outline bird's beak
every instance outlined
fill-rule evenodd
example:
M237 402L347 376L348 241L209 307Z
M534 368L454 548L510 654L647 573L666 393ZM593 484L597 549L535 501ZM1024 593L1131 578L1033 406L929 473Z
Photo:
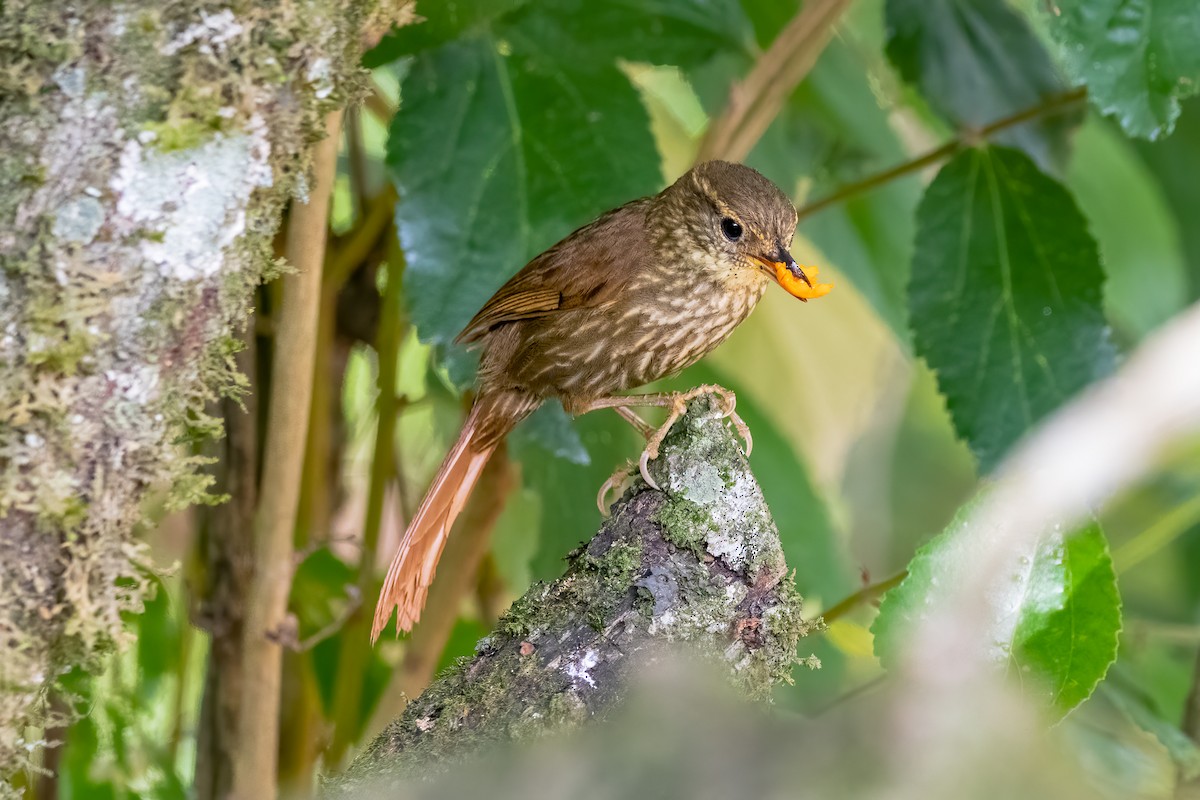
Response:
M795 260L780 242L774 253L757 259L772 278L788 292L802 301L823 296L833 288L832 284L814 284L811 279L816 277L819 271L816 266L808 267L808 274Z

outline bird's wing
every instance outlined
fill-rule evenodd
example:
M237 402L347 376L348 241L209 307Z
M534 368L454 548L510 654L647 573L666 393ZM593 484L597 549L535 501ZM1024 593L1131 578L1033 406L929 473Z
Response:
M455 341L465 344L477 343L490 331L502 324L545 316L567 309L599 306L620 295L647 247L644 220L648 199L640 199L611 211L573 233L553 247L535 258L499 289L459 334Z

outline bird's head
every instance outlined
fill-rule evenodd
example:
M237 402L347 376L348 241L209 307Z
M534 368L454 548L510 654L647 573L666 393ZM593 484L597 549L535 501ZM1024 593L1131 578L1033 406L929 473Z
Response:
M765 275L802 300L823 296L832 288L831 284L815 284L816 267L801 268L789 253L797 222L797 212L786 195L774 184L752 168L724 161L710 161L697 165L656 198L653 223L668 233L660 239L660 246L677 251L671 255L680 267L714 271L724 283L760 283Z

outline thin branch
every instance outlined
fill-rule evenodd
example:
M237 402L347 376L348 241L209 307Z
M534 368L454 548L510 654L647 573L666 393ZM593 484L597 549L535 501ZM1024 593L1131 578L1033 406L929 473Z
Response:
M1115 550L1113 554L1113 562L1118 573L1122 574L1169 545L1179 537L1200 523L1200 495L1199 493L1157 519L1153 524Z
M375 248L381 235L385 232L394 215L396 196L395 188L389 183L375 197L368 201L366 210L356 227L338 242L337 250L332 253L325 275L325 285L336 294L357 268Z
M908 161L843 187L829 195L798 209L798 218L802 220L831 206L947 159L964 149L978 144L1007 129L1041 118L1070 110L1085 100L1087 91L1083 88L1078 88L1064 93L1048 96L1036 105L995 121L977 129L964 129L957 137L946 143Z
M850 4L850 0L807 0L799 12L779 34L743 80L731 87L728 103L722 114L712 121L697 154L697 162L715 159L741 161L747 156L778 114L786 99L810 71L832 36L834 25Z
M297 274L284 278L283 301L279 312L259 506L255 517L254 577L247 600L243 661L244 677L234 775L233 796L241 800L275 797L278 753L282 648L266 636L284 619L293 570L291 557L311 400L323 262L342 111L338 110L326 117L326 138L315 147L313 159L314 181L308 203L294 205L288 230L287 255Z
M907 570L903 570L879 582L864 587L833 606L821 614L821 618L827 623L843 616L862 603L875 599L901 583L908 575Z
M253 329L241 330L243 348L234 355L237 370L250 381L249 390L242 398L226 398L221 401L226 433L217 490L230 496L229 502L202 511L204 521L195 559L206 566L206 581L196 589L200 602L191 615L192 624L209 632L210 639L204 674L203 698L197 727L194 789L196 800L225 800L231 789L242 688L242 649L245 607L251 580L253 542L246 532L253 530L257 498L260 393L257 338Z

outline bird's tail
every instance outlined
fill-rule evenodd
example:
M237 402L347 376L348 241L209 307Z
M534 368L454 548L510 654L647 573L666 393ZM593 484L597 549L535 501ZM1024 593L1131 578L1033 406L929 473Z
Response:
M537 405L536 399L523 395L510 395L494 398L481 396L474 404L457 440L445 458L418 510L410 522L387 572L376 607L371 638L375 642L389 619L393 608L397 608L397 630L409 631L419 618L439 560L454 521L463 509L489 458L502 438Z

